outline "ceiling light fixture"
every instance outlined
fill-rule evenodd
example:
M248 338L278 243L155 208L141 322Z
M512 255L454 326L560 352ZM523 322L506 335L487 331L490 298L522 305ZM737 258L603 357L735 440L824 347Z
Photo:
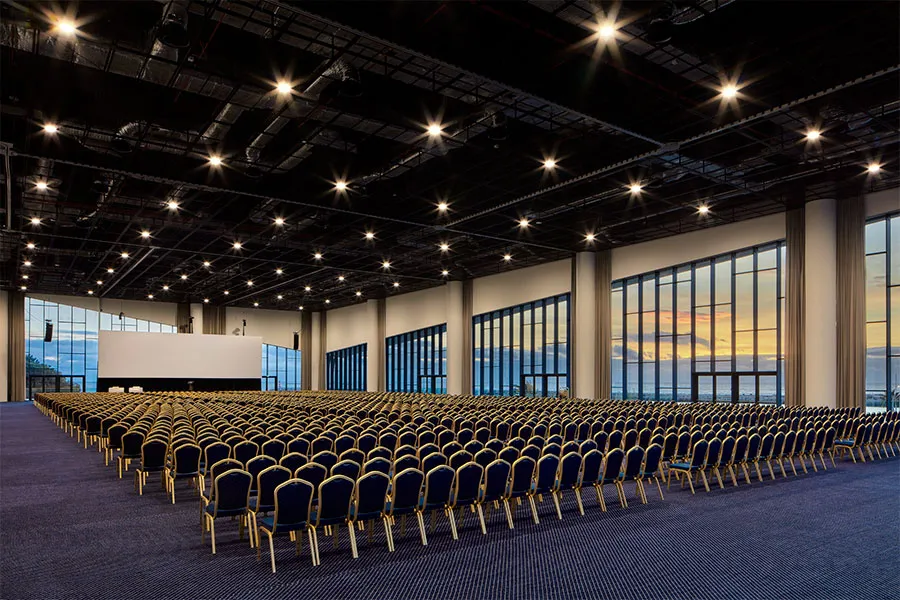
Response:
M129 253L127 252L122 252L121 255L120 255L122 259L128 259L129 257Z
M289 95L293 93L293 88L290 82L284 81L279 81L277 84L276 89L279 94L285 95Z
M698 208L698 212L702 215L707 215L709 212L709 206L705 205L700 205Z
M523 218L518 221L518 224L520 228L524 229L528 227L530 222L527 218Z
M305 292L309 292L311 291L311 287L309 286L305 286L304 290Z
M338 279L339 282L344 282L345 280L345 276L341 275L339 275L337 279Z
M446 270L442 270L441 275L446 277L447 276L449 275L449 271L445 269Z
M365 239L368 240L373 240L375 237L375 233L370 231L365 233Z
M180 280L186 280L188 279L188 275L186 274L181 274L180 278L182 279Z
M604 40L609 40L613 39L616 35L616 29L613 23L605 23L599 27L598 32L597 31L599 37Z
M151 236L151 232L147 230L142 230L140 236L144 239L149 239Z
M179 203L173 200L169 200L166 204L167 208L172 211L177 211L179 207Z
M730 100L736 98L738 91L737 85L732 84L726 84L720 91L721 95L723 99Z
M359 297L362 295L362 292L358 290L358 291L355 292L355 294L358 298Z
M167 291L169 290L169 286L167 285L163 285L162 287L163 291Z
M112 268L108 268L107 271L108 274L112 274L114 273L114 269Z
M20 277L24 280L28 280L29 279L29 275L25 274L24 274Z
M811 129L806 132L806 139L809 141L814 142L820 139L821 135L820 131L816 129Z
M223 295L228 296L230 294L229 290L224 290L223 293Z
M326 304L330 304L330 299L325 299L324 302Z
M41 225L41 219L38 217L31 217L30 222L33 226L37 226Z
M543 164L543 168L548 170L552 170L556 167L557 163L554 159L549 158L544 160Z
M36 246L35 243L31 242L29 242L26 244L26 248L30 250L34 250Z
M881 165L876 163L870 163L867 167L867 172L870 174L878 174L881 170Z
M391 267L391 263L388 261L383 261L382 266L382 268L387 269L388 269Z
M208 299L210 298L204 298L203 302L208 304L210 300Z
M258 302L254 302L253 305L254 307L258 307L259 305L259 303Z
M303 309L304 311L304 309L303 305L300 305L299 304L298 309L302 311Z
M512 260L512 256L509 254L504 254L503 259L504 261L508 262Z
M400 283L396 281L394 282L393 283L393 287L396 288L400 287Z
M447 211L449 207L448 203L444 202L440 202L439 204L438 202L437 208L439 212L445 212Z
M633 194L635 195L640 194L643 188L643 186L639 183L632 183L629 187L629 191Z
M283 218L281 217L276 217L274 220L275 225L278 226L283 226L285 222Z
M21 291L25 291L27 290L27 286L23 285L19 287Z
M52 123L48 123L43 125L43 130L44 132L52 135L52 134L56 134L58 131L58 126Z
M217 155L210 155L208 160L210 165L214 167L218 167L222 165L223 161L222 157Z
M317 252L314 255L314 259L317 260L321 260L322 258L323 257L321 253Z
M250 287L251 287L255 284L254 283L252 280L248 280L247 282L247 286Z
M32 266L32 262L29 260L25 260L23 263L23 264L25 267L29 267Z
M48 190L49 186L49 184L45 181L37 181L35 185L35 188L39 191L44 191Z
M596 238L594 233L589 233L585 235L585 241L590 242L594 242Z
M338 180L335 184L335 189L340 192L346 191L348 186L346 182L342 180Z
M438 123L433 123L428 126L427 131L430 137L439 137L442 132L442 127Z
M78 30L75 23L68 19L61 19L55 23L55 30L61 34L65 36L74 36L77 34Z
M93 290L87 290L87 294L89 295L93 295Z
M150 300L153 300L154 297L153 294L148 294L147 298Z
M283 273L283 269L281 268L276 268L275 273L278 275L282 275Z
M441 243L439 246L440 251L445 252L449 251L450 246L446 243Z
M203 261L203 266L208 268L208 267L212 266L211 265L210 261Z
M242 243L238 241L237 241L233 243L233 248L236 250L240 250L242 247Z
M283 300L283 295L279 295L281 294L277 295L277 300Z
M102 285L103 283L103 281L101 280L96 280L96 284L98 285Z

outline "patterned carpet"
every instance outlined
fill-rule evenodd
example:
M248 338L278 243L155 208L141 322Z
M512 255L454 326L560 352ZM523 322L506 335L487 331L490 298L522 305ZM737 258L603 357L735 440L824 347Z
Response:
M455 543L444 520L423 548L412 526L403 539L395 527L397 551L390 555L378 528L371 546L360 536L360 559L352 560L345 531L336 550L330 538L320 537L322 566L313 569L306 544L299 559L287 538L276 539L277 575L270 572L267 552L259 563L245 542L238 542L237 524L223 519L217 526L217 556L201 543L197 502L183 486L178 505L172 506L153 477L143 498L132 491L130 479L119 481L97 452L84 450L29 404L0 406L0 599L273 599L277 598L428 599L512 598L717 599L876 599L900 597L900 457L863 465L839 462L838 469L692 495L674 487L663 502L650 490L650 504L619 508L608 490L609 513L601 513L592 494L585 494L586 517L579 517L571 495L564 504L564 521L557 521L549 500L540 507L542 523L535 526L521 508L513 532L507 528L503 512L492 512L487 537L481 534L475 519L468 517Z

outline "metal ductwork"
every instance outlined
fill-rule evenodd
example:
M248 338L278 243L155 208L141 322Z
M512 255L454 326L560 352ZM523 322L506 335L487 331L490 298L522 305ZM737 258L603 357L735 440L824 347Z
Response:
M189 2L185 0L172 0L166 6L163 11L162 17L157 27L157 38L164 45L173 48L184 48L188 46L190 42L189 32L187 28L188 22L188 6Z

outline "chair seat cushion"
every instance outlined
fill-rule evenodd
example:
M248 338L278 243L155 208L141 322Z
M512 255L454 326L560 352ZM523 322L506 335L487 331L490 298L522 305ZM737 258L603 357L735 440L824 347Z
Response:
M270 505L261 505L257 509L258 497L254 496L249 499L249 508L255 512L266 512L273 511L275 508L274 504Z
M196 477L200 474L199 471L192 472L188 472L178 473L174 471L170 472L170 476L175 479L192 477Z
M307 522L303 521L298 523L279 523L276 528L274 525L274 516L260 519L260 525L274 534L282 533L306 528Z
M669 467L673 469L686 470L690 470L693 466L689 463L680 462L676 463L672 463Z
M837 440L834 445L850 446L854 444L854 440L853 439L850 439L846 440Z
M243 507L232 509L221 509L216 513L216 502L212 502L205 507L205 511L212 516L231 516L244 514L247 508Z
M143 466L139 467L139 471L147 473L152 472L159 472L163 471L165 467L161 465L154 466Z
M392 502L387 502L385 506L385 511L393 515L402 515L414 513L416 506L398 507L394 507Z

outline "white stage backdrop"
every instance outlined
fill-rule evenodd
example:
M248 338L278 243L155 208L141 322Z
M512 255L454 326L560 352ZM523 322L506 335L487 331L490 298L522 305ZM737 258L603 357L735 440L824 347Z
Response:
M231 378L261 378L261 358L262 338L245 336L99 331L98 378Z

